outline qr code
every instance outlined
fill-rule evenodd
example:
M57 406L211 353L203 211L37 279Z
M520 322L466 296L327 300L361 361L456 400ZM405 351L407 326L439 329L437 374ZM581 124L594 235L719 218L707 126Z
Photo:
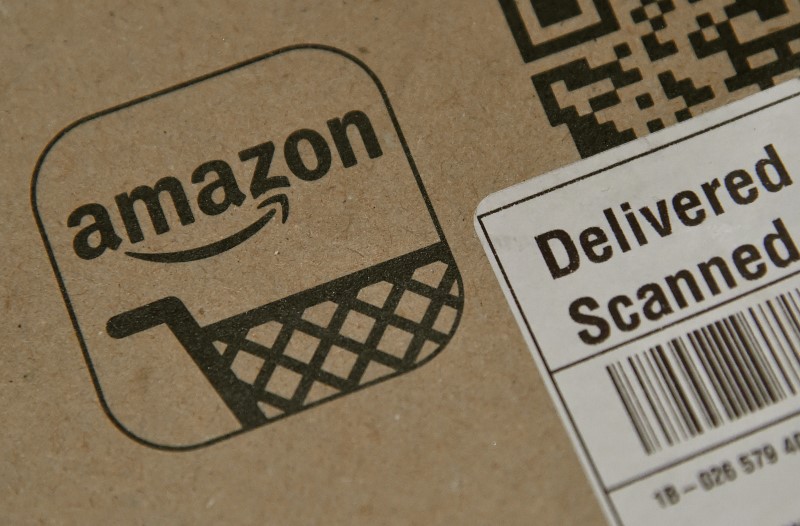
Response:
M726 103L800 75L800 0L544 0L498 0L522 58L531 70L535 94L552 126L566 126L580 155L587 157L642 136Z

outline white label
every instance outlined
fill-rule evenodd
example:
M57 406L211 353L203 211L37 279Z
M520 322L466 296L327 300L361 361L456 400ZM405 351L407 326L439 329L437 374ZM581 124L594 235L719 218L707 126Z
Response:
M800 522L795 476L800 472L800 189L800 83L785 84L655 134L489 196L479 206L475 225L499 280L611 523L627 525L724 524L758 524L783 526Z

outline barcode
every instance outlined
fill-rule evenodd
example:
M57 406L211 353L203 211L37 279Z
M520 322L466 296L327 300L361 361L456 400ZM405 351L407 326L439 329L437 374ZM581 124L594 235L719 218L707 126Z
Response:
M800 388L800 290L794 289L762 303L747 308L669 341L655 346L608 365L606 370L645 452L650 454L692 438L796 395Z

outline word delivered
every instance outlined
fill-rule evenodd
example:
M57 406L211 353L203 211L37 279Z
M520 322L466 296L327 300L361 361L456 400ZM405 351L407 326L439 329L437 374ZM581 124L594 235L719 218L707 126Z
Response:
M577 271L581 263L578 245L588 261L595 263L603 263L610 260L617 252L627 252L638 246L647 245L652 237L665 238L673 233L678 223L691 228L700 225L710 218L722 215L732 205L747 205L757 201L763 190L769 193L775 193L792 184L792 180L773 144L764 147L767 156L754 164L755 177L745 169L737 169L727 174L722 180L715 178L700 185L700 191L684 190L677 193L669 200L661 199L652 206L644 206L635 211L627 201L619 205L627 224L625 229L613 208L603 209L605 226L589 226L578 234L576 243L572 235L562 229L555 229L536 236L535 240L544 261L553 279L558 279Z

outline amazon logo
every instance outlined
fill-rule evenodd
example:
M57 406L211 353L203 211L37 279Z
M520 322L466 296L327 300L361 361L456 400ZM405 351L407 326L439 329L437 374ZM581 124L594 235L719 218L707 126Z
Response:
M92 202L77 207L67 217L67 226L75 231L72 244L75 254L86 261L98 258L109 250L116 251L123 247L126 256L149 262L168 263L188 262L211 257L240 245L263 229L266 225L277 220L285 224L290 217L290 201L288 191L294 184L311 184L325 177L330 170L335 154L344 168L354 167L359 162L350 139L360 140L369 159L380 157L383 152L369 117L361 110L327 120L327 135L310 128L299 129L289 134L282 143L284 163L294 178L283 175L272 175L277 143L271 140L238 151L238 162L233 165L221 158L203 162L194 169L187 184L174 176L163 177L151 185L141 185L115 196L113 206ZM145 230L160 236L178 225L171 225L164 207L171 206L176 213L168 215L176 218L182 227L193 224L199 214L218 216L243 205L249 199L237 180L234 165L239 173L250 173L249 198L260 201L256 207L265 211L257 220L231 235L200 246L169 252L150 252L136 249L145 239ZM196 198L190 199L186 191L186 184L195 185ZM149 221L152 228L143 230L143 221Z
M463 312L465 286L387 93L376 74L355 56L325 45L298 44L261 55L78 119L58 133L39 156L31 183L31 208L103 412L123 434L138 443L164 451L185 451L205 447L297 414L415 370L437 356L452 340ZM262 434L267 446L277 435Z

